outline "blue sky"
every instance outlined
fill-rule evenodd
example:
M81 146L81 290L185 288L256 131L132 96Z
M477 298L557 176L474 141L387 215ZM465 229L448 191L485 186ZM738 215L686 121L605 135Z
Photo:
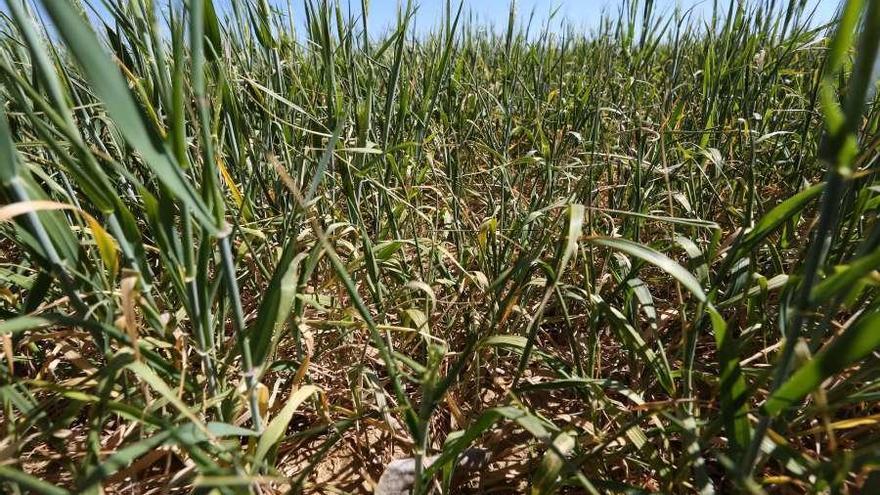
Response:
M546 19L551 10L559 8L555 20L564 19L572 25L588 27L593 26L600 16L603 9L615 15L623 1L619 0L518 0L517 7L520 19L527 19L530 12L534 9L537 19ZM470 9L478 18L496 26L506 26L509 9L509 0L465 0L464 10ZM393 23L396 16L398 0L371 0L370 5L370 26L377 28ZM695 13L710 13L712 8L712 0L655 0L656 11L671 11L677 4L683 8L695 7ZM418 24L433 23L442 16L445 0L422 0L420 4L419 12L416 19ZM832 17L838 4L838 0L814 0L810 3L818 6L817 16L827 19ZM723 0L718 3L726 6L727 1ZM457 1L452 1L453 6L457 6Z
M614 18L625 0L516 0L518 20L522 24L528 21L530 13L534 11L533 32L537 31L547 19L551 11L557 11L550 29L557 29L562 23L587 31L596 25L604 10ZM463 13L472 15L477 23L501 29L505 29L508 18L510 0L464 0ZM395 25L399 6L405 4L407 0L369 0L369 19L368 28L372 36L380 34L390 26ZM437 26L443 16L446 0L412 0L418 8L414 21L416 32L424 33ZM714 0L654 0L655 12L668 14L677 6L683 9L694 9L694 19L709 18ZM808 11L815 8L814 26L832 18L841 0L807 0ZM296 26L303 26L303 0L266 0L285 15L292 14ZM337 0L359 15L362 0ZM229 12L231 2L245 0L213 0L220 13ZM98 10L99 15L103 15L102 0L86 0ZM720 8L725 11L730 0L717 0ZM744 0L749 5L767 0ZM459 0L451 0L452 9L457 8ZM167 6L167 0L160 0L157 5ZM6 11L5 3L0 2L0 11ZM184 0L172 0L172 5L178 5ZM777 3L786 4L787 0L778 0ZM44 1L63 1L59 0L39 0Z
M624 0L517 0L518 17L522 21L527 20L530 12L534 10L536 20L546 20L550 11L559 8L558 13L554 19L556 26L563 19L571 26L589 28L595 25L603 10L615 15ZM464 11L473 13L476 19L497 27L506 27L510 0L464 0ZM379 33L396 21L398 5L402 0L370 0L369 5L369 30L374 33ZM424 31L436 25L442 17L446 0L413 0L420 6L415 20L417 31ZM677 5L685 9L694 7L696 15L705 15L711 12L713 0L655 0L656 12L670 12ZM820 22L831 19L838 5L840 0L808 0L809 8L816 7L816 20ZM295 18L301 18L301 0L290 0ZM287 11L288 0L268 0L283 11ZM341 0L349 3L356 12L360 12L360 0ZM719 0L719 5L727 6L729 0ZM453 9L457 6L459 0L452 0ZM215 0L215 3L223 3L231 0Z

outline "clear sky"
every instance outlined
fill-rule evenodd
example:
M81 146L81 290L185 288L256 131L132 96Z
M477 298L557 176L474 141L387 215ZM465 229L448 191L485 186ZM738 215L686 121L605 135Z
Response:
M545 20L553 9L559 9L554 20L563 19L574 26L591 27L598 20L603 10L615 15L623 0L517 0L517 8L520 19L527 19L530 12L534 9L536 19ZM476 17L501 28L507 24L510 0L465 0L463 9L472 11ZM371 27L386 26L395 20L398 0L372 0L369 7ZM683 8L695 7L695 13L704 13L711 12L713 0L655 0L655 11L671 11L677 4ZM416 20L418 24L433 23L442 16L445 0L423 0L419 3L419 12ZM826 19L832 18L838 4L838 0L812 0L811 4L818 6L817 16ZM728 0L720 0L718 5L727 5ZM452 1L453 9L457 5L458 1Z
M535 11L535 21L546 20L550 11L559 8L554 20L557 27L562 20L575 27L589 28L595 25L603 10L615 15L624 0L517 0L518 17L522 21L527 20L530 12ZM500 28L506 27L510 0L464 0L464 11L473 13L476 19ZM395 22L399 3L405 4L405 0L369 0L369 29L374 33L380 32ZM447 0L413 0L419 6L415 21L417 31L423 31L436 25L442 17ZM678 5L685 9L693 7L696 15L700 16L711 12L713 0L655 0L655 12L670 12ZM816 22L821 23L831 18L838 7L839 0L808 0L808 8L816 7ZM301 0L290 0L293 10L293 15L301 19ZM288 0L270 0L268 1L286 13ZM361 0L342 0L345 5L346 1L355 12L360 12ZM726 9L729 0L718 0L719 5ZM459 0L452 0L453 9L457 7ZM231 0L215 0L215 3L229 2Z
M538 30L547 19L551 11L557 12L550 29L555 29L564 24L587 30L595 26L604 11L615 17L625 0L516 0L518 21L524 23L528 20L530 13L534 12L533 31ZM511 0L464 0L463 14L470 14L476 22L503 30L506 26ZM398 9L407 0L368 0L369 16L368 27L372 35L378 35L396 23ZM443 15L447 0L412 0L418 8L414 21L416 32L423 33L438 25ZM655 12L669 14L677 5L683 9L694 9L694 19L707 18L711 11L714 0L654 0ZM807 0L808 12L815 7L814 25L818 25L831 19L839 6L841 0ZM269 4L285 15L292 14L296 25L303 26L303 0L267 0ZM360 16L361 0L338 0L344 5L348 5L354 14ZM212 0L221 13L229 12L231 2L244 0ZM103 16L102 0L87 0L97 11L99 16ZM720 9L725 11L730 0L717 0ZM749 5L768 0L743 0ZM456 9L460 0L451 0L452 9ZM0 2L0 11L6 11L5 2ZM172 0L172 5L178 5L184 0ZM167 0L160 0L157 5L167 5ZM787 4L787 0L777 0L777 4ZM59 0L40 0L45 1L63 1Z

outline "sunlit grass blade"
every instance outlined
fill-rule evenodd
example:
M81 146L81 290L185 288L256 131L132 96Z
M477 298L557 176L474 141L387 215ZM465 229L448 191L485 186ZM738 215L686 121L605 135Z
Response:
M762 407L766 414L775 415L790 407L814 390L827 378L841 372L847 367L859 361L868 355L880 345L880 314L874 313L862 317L837 336L822 350L790 376L788 380L773 392Z
M106 53L92 30L70 3L50 1L42 3L69 49L87 76L120 131L131 145L140 152L159 180L182 202L190 207L205 229L212 233L219 230L211 215L182 172L166 145L138 106L116 65Z
M268 453L282 438L297 408L311 395L320 392L317 387L311 385L307 385L293 391L284 406L270 422L260 437L253 458L254 466L259 467Z

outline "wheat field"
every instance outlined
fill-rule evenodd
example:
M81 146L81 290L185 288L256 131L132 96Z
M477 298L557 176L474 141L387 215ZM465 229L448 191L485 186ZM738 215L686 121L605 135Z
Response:
M414 29L417 2L401 2L397 22L381 33L369 30L369 1L297 0L300 19L282 2L256 0L4 0L0 23L0 493L162 494L399 493L376 487L391 460L408 460L404 493L841 494L880 493L880 176L880 116L874 71L880 40L880 0L847 0L831 22L817 22L812 3L798 0L713 0L708 18L684 9L661 9L650 0L624 1L588 31L556 18L535 20L512 4L507 25L490 27L450 0L428 30ZM458 466L476 451L480 465Z

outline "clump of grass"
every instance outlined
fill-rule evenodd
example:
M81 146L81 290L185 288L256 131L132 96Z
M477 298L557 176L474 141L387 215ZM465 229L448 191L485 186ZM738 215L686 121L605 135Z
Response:
M880 321L877 295L880 237L877 167L880 121L872 72L880 39L880 2L848 0L830 25L816 26L804 1L715 2L711 18L700 21L689 11L658 12L652 1L626 3L591 33L521 23L513 5L505 30L486 30L451 1L433 31L413 33L414 3L401 5L397 24L381 34L339 2L304 0L305 26L265 0L233 0L226 12L209 0L178 2L49 0L8 0L0 24L0 334L3 346L0 486L11 493L132 492L262 493L370 491L391 458L415 457L413 492L509 491L594 493L869 492L876 488ZM458 456L476 446L490 453L490 464L469 476L454 476Z

